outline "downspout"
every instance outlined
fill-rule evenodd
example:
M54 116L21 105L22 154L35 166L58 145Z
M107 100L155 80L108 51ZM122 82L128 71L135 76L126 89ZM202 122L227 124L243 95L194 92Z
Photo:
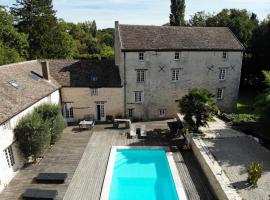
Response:
M124 116L126 119L127 114L126 116L126 52L124 52Z

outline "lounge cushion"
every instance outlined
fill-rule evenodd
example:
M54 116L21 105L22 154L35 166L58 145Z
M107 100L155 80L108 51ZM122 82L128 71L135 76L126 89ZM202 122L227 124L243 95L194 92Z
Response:
M57 190L49 190L33 189L28 189L23 193L22 198L25 200L55 200L56 197L58 193Z
M35 179L37 183L64 183L67 177L67 173L40 173Z

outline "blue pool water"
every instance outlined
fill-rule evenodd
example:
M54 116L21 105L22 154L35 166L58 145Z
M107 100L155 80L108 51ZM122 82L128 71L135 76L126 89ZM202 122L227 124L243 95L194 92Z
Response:
M163 149L152 150L144 149L118 149L116 155L112 180L110 190L109 200L179 200L167 158L166 153Z

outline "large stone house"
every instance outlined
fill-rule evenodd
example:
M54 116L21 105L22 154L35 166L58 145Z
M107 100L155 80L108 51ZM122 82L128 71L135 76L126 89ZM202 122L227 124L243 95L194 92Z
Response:
M31 112L32 112L35 107L44 103L60 104L60 92L59 94L60 85L48 74L46 63L41 63L37 61L29 61L27 62L17 63L8 65L0 66L0 140L0 191L4 189L4 188L17 172L24 164L24 160L18 148L14 135L13 130L21 118Z
M177 101L192 88L205 88L217 96L217 102L220 109L226 112L230 112L235 109L239 87L243 53L244 49L242 45L228 28L222 27L180 27L158 26L123 25L116 22L115 27L115 63L119 67L122 83L124 87L124 112L128 117L132 117L146 119L151 119L172 117L179 110Z

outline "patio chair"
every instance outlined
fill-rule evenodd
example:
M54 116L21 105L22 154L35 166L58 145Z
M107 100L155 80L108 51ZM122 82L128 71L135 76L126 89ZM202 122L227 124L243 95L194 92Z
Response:
M146 137L147 136L146 131L146 126L144 123L142 126L141 124L140 133L140 137Z
M37 183L49 183L60 184L64 183L67 177L67 173L39 173L37 177L35 179Z
M135 125L131 125L129 135L131 138L137 136L136 131L136 126Z
M27 200L55 200L58 193L57 190L49 190L33 189L27 189L22 195L22 199Z

